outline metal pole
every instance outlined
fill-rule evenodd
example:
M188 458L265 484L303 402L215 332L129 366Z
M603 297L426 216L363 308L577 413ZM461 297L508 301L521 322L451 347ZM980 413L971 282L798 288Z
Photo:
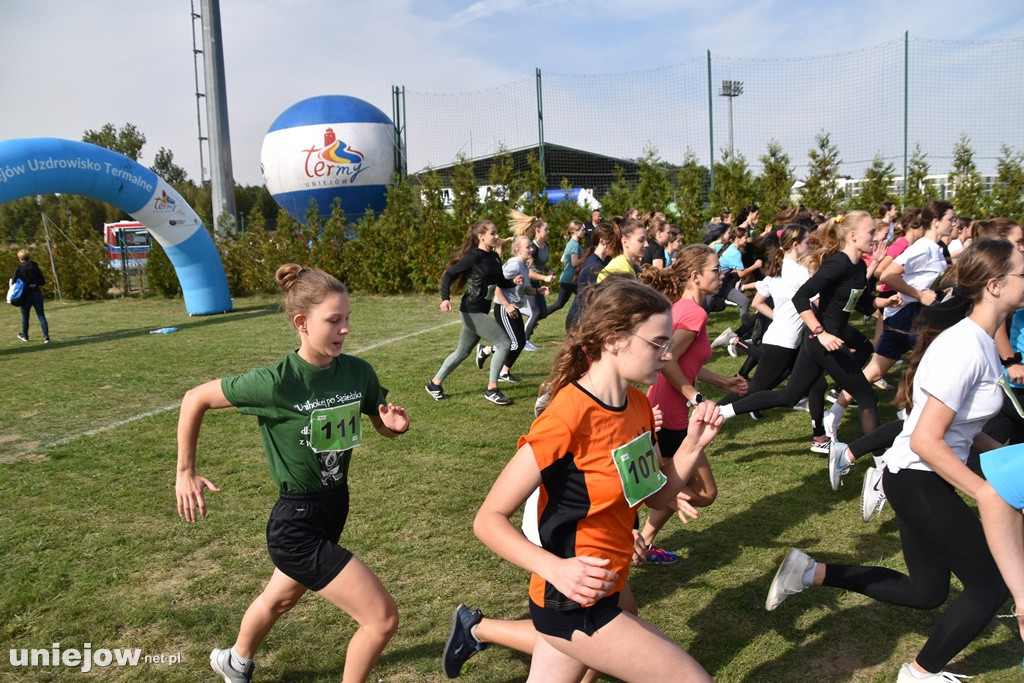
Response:
M728 99L729 131L729 144L730 158L734 157L733 119L733 97L729 95Z
M203 30L204 64L211 171L212 203L215 229L218 235L235 231L236 212L229 131L222 41L220 23L219 0L201 0ZM230 225L222 225L220 218L225 214L230 217Z
M904 79L904 153L903 176L903 203L905 209L908 186L908 147L909 95L909 31L905 31Z
M712 78L711 55L709 48L707 54L708 92L709 118L708 120L709 126L710 157L709 158L710 182L709 190L713 190L715 185L715 174L714 161L715 155L713 129L714 131L713 116L713 97Z
M202 50L198 49L197 44L195 30L195 23L196 19L201 19L201 15L195 12L195 0L191 0L192 33L193 47L193 56L196 104L200 170L199 181L200 186L205 180L206 176L206 172L204 160L203 144L208 138L202 134L202 109L200 101L206 95L200 92L199 73L199 55L203 54Z
M47 250L49 257L51 267L51 271L54 277L54 281L59 300L63 303L63 300L53 256L53 252L48 231L47 221L45 213L41 211L41 216L44 229L44 233L47 245Z
M546 175L544 149L543 113L542 96L542 85L541 70L536 67L536 91L537 103L539 143L538 148L539 162L542 173L545 177L546 183Z

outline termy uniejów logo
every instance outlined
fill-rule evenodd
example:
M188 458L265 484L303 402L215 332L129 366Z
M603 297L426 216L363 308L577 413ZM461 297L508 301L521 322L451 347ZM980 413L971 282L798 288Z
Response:
M333 128L327 128L324 134L323 147L318 147L314 144L310 148L302 151L306 155L304 171L308 178L318 178L342 179L347 178L347 182L354 182L356 178L365 168L364 162L365 158L364 154L354 149L343 141L337 139Z
M176 208L176 201L165 192L167 191L161 191L161 196L153 198L153 211L160 212L174 211Z

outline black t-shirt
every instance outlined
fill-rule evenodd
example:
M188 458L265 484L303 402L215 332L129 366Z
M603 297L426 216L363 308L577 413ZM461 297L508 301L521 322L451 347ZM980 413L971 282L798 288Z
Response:
M664 266L665 256L665 249L656 242L651 242L646 249L642 258L641 264L653 264L653 260L657 259L661 260Z
M859 305L864 292L873 282L869 283L866 274L867 267L860 258L854 264L844 252L839 251L827 259L821 266L793 295L792 301L797 312L801 313L811 309L810 299L817 293L819 296L817 317L826 331L837 336L841 335L848 323L850 315L854 310L865 311Z

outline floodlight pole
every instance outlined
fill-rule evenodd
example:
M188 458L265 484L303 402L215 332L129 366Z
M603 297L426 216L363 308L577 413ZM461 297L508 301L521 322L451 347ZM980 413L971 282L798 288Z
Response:
M734 80L722 80L721 89L718 95L728 98L729 130L729 147L730 157L733 157L734 148L733 125L733 99L743 93L744 85L742 81Z

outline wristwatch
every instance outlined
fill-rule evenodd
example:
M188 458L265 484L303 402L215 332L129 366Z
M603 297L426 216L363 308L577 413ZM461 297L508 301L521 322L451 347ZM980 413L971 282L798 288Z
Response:
M687 400L687 407L693 407L705 401L705 399L701 393L697 392L694 396L692 400Z
M823 333L825 331L823 327L824 326L818 325L812 331L810 336L812 337L816 337Z

